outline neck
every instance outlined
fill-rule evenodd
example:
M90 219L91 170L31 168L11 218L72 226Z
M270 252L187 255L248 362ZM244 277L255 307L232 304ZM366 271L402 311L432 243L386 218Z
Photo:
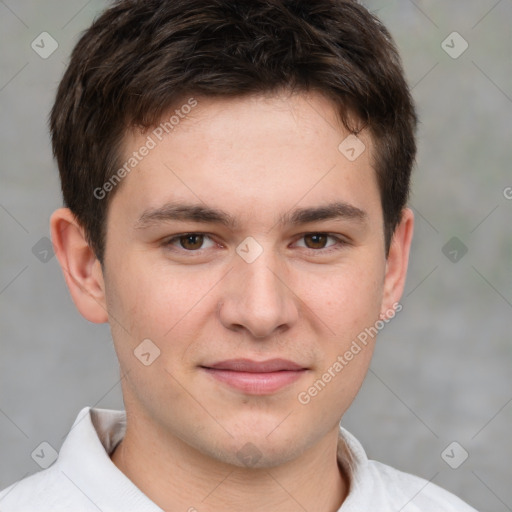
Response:
M163 510L180 510L192 512L231 512L247 509L248 503L252 512L275 510L282 512L293 512L305 510L322 510L328 512L337 512L347 495L348 479L338 465L336 457L337 431L331 433L296 459L279 466L268 468L240 468L205 456L176 438L168 436L164 439L154 432L142 429L128 421L126 435L111 456L113 463L143 492Z

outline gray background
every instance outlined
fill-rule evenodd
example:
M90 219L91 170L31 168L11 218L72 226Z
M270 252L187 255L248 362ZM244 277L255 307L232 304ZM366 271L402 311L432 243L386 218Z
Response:
M417 219L409 277L403 299L404 309L380 335L372 367L358 397L342 423L360 438L370 457L421 476L451 490L478 509L497 512L512 510L511 464L512 448L512 309L512 203L503 192L512 185L511 161L512 99L512 0L393 1L373 0L365 3L382 18L396 39L421 117L419 154L411 200ZM0 362L0 488L40 469L30 454L44 440L58 450L78 411L86 405L108 408L122 408L118 366L107 326L87 323L74 309L55 258L41 262L50 213L61 204L57 170L52 160L46 119L73 43L107 2L76 0L65 1L0 0L1 57L0 94L0 131L1 178L0 207L1 239L0 290L1 357ZM42 31L48 31L60 46L48 59L42 59L31 49L31 43ZM470 44L467 50L455 60L442 49L442 42L455 30ZM453 470L440 455L455 440L470 454L468 460ZM461 447L448 452L452 465L460 459ZM453 53L461 48L460 39L446 40ZM452 237L458 237L454 244L442 249Z

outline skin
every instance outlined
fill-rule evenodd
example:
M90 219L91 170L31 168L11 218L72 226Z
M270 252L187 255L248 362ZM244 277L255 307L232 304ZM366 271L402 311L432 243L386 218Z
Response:
M338 424L359 390L369 366L375 339L371 340L306 406L296 397L321 377L362 331L393 310L403 291L413 227L413 213L405 209L386 258L381 201L372 162L372 140L365 131L358 135L367 149L352 163L337 148L348 134L337 120L333 105L317 92L225 99L197 98L199 105L124 178L109 205L105 259L101 266L85 240L83 231L69 210L59 208L51 218L52 238L73 300L83 316L93 322L109 322L123 378L122 387L128 421L126 436L111 456L113 463L163 510L238 511L250 503L252 511L338 510L348 493L349 480L336 461ZM246 358L260 361L276 358L289 359L308 369L294 382L272 394L256 395L237 390L211 377L201 366L232 358ZM140 223L142 214L177 200L224 210L237 220L237 228L195 221L156 220ZM339 218L294 225L278 223L279 216L298 208L317 207L339 200L365 212L363 218ZM146 367L133 353L143 339L151 339L161 355ZM250 235L264 251L250 264L237 254L236 248ZM127 132L124 145L126 157L143 145L149 133ZM260 458L249 464L239 457L248 442L255 446ZM189 232L209 234L202 240L191 243L178 238L165 245L171 237ZM312 238L306 234L324 233L341 238Z

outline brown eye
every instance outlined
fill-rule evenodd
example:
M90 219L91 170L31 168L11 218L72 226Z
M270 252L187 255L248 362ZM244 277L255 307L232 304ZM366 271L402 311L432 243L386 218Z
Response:
M181 255L186 255L190 257L202 255L206 250L215 248L216 244L209 234L199 232L194 233L182 233L174 236L163 241L162 245L165 249Z
M349 245L345 239L331 234L320 232L312 232L303 234L299 240L295 243L300 247L309 252L310 255L320 256L329 254L335 251L340 250Z
M321 249L325 248L329 236L325 234L319 233L313 233L304 235L304 239L306 242L306 246L311 249Z
M200 249L202 245L205 237L201 234L188 234L179 237L180 245L183 248L187 250L196 250Z

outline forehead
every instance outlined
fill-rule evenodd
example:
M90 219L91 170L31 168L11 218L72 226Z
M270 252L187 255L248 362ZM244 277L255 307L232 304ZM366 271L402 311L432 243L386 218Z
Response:
M158 124L145 130L133 128L126 132L122 147L126 157L130 156L131 151L144 144L148 137L154 141L155 145L163 149L185 143L194 143L197 150L202 143L212 159L223 150L231 152L235 149L243 149L235 145L244 141L247 148L261 140L265 140L265 146L258 146L262 155L277 144L283 149L290 148L297 152L299 143L305 151L322 138L323 149L338 150L339 141L349 135L340 120L337 105L319 92L293 92L286 90L274 93L254 94L232 97L183 96L163 115ZM361 136L367 146L372 143L368 134L364 131Z
M163 116L161 123L143 132L132 129L125 137L122 161L136 160L136 164L123 179L122 188L112 201L122 202L138 213L158 208L170 201L184 200L230 211L234 216L245 215L255 221L268 211L278 212L281 217L294 205L318 205L340 200L364 211L379 195L371 162L372 142L366 132L353 139L340 123L334 104L320 94L282 94L231 98L207 98L197 97L186 99Z

